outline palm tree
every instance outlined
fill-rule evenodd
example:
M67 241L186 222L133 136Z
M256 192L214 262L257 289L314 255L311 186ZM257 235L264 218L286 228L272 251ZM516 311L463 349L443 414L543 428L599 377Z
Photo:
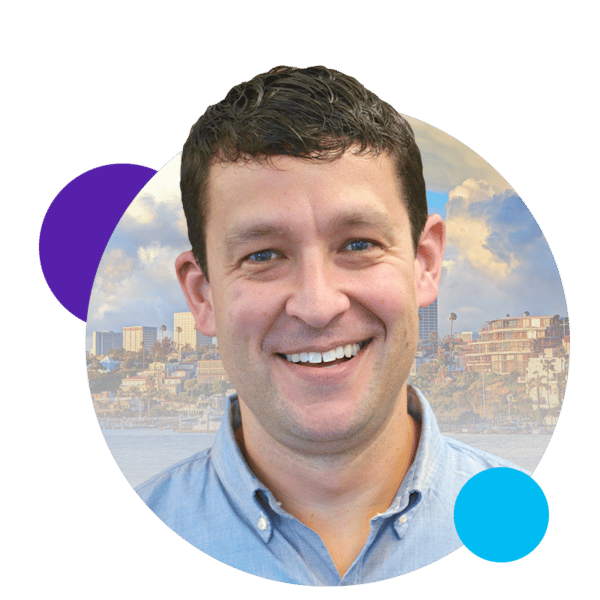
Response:
M450 358L452 364L453 339L453 322L458 319L456 313L452 312L450 315L449 319L451 320L451 326L450 347Z
M548 388L547 383L544 383L544 379L548 378L542 375L537 376L539 371L534 371L534 377L530 378L527 383L528 389L528 394L531 396L530 390L537 389L536 397L538 405L540 402L540 395L539 391L543 388Z
M549 373L555 371L554 360L544 359L542 362L542 367L546 373L546 378L548 389L548 408L550 408L550 399L551 387Z
M568 366L569 356L566 352L565 347L560 347L556 349L556 356L560 359L561 363L561 371L557 373L558 403L559 411L562 406L568 374Z
M181 363L181 352L180 335L182 331L182 327L178 326L177 328L176 326L177 338L177 350L179 354L179 360Z
M161 332L161 343L164 336L164 332L165 332L167 328L166 325L162 324L160 328Z

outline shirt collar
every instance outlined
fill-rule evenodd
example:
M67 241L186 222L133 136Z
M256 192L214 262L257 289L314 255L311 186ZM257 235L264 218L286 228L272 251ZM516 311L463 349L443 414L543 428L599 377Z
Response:
M400 538L404 535L417 511L412 509L417 507L431 485L441 462L444 445L435 416L429 404L423 394L415 388L408 386L408 411L420 424L421 428L418 448L414 460L405 477L390 507L381 517L386 518L395 517L394 529Z
M223 486L235 505L240 515L244 515L249 524L256 529L264 540L268 541L272 533L272 525L264 506L266 500L270 509L277 513L281 511L273 495L250 470L237 444L234 431L241 425L238 396L231 396L211 452L211 459ZM431 484L440 463L440 457L443 451L443 441L433 411L422 393L414 387L408 386L408 411L421 425L419 444L415 458L404 479L394 500L387 511L380 516L385 517L397 516L396 529L399 534L408 526L414 512L412 509L419 504L422 497Z
M272 506L277 506L274 498L270 492L250 470L235 439L235 431L241 424L238 397L235 395L230 398L215 440L210 452L211 460L222 484L239 514L265 541L269 540L272 534L272 525L260 501L260 495L266 496Z

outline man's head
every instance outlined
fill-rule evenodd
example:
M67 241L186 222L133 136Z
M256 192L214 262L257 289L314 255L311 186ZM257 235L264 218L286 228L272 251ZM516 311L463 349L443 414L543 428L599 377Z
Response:
M354 80L336 72L315 68L304 71L281 69L234 89L223 103L210 109L193 129L182 158L182 188L193 252L184 252L176 261L178 277L199 331L207 335L217 335L224 365L239 397L245 439L275 439L282 445L308 452L340 452L366 444L384 430L407 428L406 383L418 341L418 307L432 303L437 294L444 244L444 226L440 216L427 214L420 157L409 126L387 105L383 104Z
M192 128L182 154L181 177L182 200L187 220L189 236L196 261L208 278L209 272L206 256L206 224L211 210L208 187L210 167L215 164L248 161L262 162L276 156L289 156L317 161L330 161L339 158L350 148L365 154L389 154L393 161L410 221L414 249L427 219L427 205L421 158L411 127L401 115L354 79L337 71L320 67L303 69L277 67L233 88L222 101L208 109Z

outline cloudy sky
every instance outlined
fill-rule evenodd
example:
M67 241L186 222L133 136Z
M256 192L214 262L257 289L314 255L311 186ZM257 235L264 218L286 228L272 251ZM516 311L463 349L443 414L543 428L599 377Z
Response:
M454 331L477 331L490 319L524 313L566 316L566 303L557 268L547 243L533 216L517 193L483 158L449 135L416 119L409 118L422 153L430 212L440 213L447 222L447 246L438 303L440 336L450 332L449 314L457 313ZM165 335L173 337L173 313L189 310L173 272L176 255L190 248L178 185L180 155L176 155L143 189L122 218L111 238L99 267L91 297L88 314L86 348L90 350L92 331L121 331L122 327L135 325L168 326Z

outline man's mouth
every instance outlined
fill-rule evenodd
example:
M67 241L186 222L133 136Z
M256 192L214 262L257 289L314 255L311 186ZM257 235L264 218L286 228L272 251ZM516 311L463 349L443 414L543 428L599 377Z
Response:
M341 362L349 360L358 354L359 351L369 343L372 340L370 339L350 344L342 345L332 348L324 352L312 351L307 351L290 354L279 354L288 361L294 363L306 363L311 365L315 365L325 363Z

